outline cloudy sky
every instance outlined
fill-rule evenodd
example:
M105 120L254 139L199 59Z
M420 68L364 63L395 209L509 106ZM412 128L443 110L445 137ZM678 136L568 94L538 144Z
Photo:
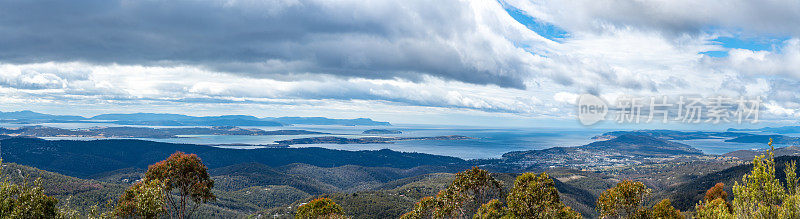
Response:
M324 116L338 118L366 117L397 123L430 123L476 125L526 125L558 123L566 118L575 125L575 98L582 93L592 93L611 101L624 94L649 95L759 96L765 98L764 118L781 122L796 122L800 111L800 3L795 0L655 0L651 1L473 0L332 1L318 0L222 0L194 1L118 0L9 0L0 2L0 111L32 110L46 113L90 115L113 112L158 112L197 115L246 114L261 116Z

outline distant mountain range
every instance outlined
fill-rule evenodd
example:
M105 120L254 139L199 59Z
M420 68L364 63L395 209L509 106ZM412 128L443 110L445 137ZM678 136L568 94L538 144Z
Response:
M27 111L5 112L0 112L0 119L5 120L18 120L22 121L27 120L63 120L68 121L87 120L87 118L79 116L60 115L56 115L44 114L25 110Z
M0 121L25 124L46 122L55 123L108 123L124 125L142 125L165 126L274 126L295 125L299 124L306 125L334 125L357 126L387 126L391 123L376 121L368 118L346 119L333 119L322 117L271 117L259 118L254 116L244 115L236 115L206 116L200 117L177 114L145 113L117 114L103 114L91 117L87 117L67 115L55 115L39 113L31 111L19 111L15 112L0 112Z
M82 137L105 138L177 138L181 135L248 135L252 136L259 135L299 135L322 134L330 134L330 133L302 130L282 130L266 131L261 129L251 128L242 128L234 126L191 127L167 128L131 127L97 127L77 129L67 129L43 126L27 126L12 128L6 128L0 127L0 134L14 136L43 137Z

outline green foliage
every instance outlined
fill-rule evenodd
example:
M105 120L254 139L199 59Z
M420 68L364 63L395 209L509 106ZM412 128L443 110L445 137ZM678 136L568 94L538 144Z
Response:
M786 167L784 170L786 178L786 196L784 197L782 205L780 211L780 216L784 218L800 218L800 185L798 185L798 181L800 181L797 176L796 169L797 171L796 162L794 161L785 163Z
M481 205L500 195L502 188L500 182L493 178L488 171L473 167L471 169L458 173L452 183L446 189L439 192L435 198L425 198L418 203L410 213L406 215L409 218L425 218L428 214L435 218L457 218L468 217L474 214Z
M216 196L213 194L212 190L214 183L207 172L207 168L195 154L186 154L182 152L176 152L164 160L150 166L145 174L145 182L150 185L150 181L157 181L156 185L161 184L163 187L164 194L169 194L172 190L177 190L177 200L170 195L165 195L166 205L169 213L179 218L190 218L200 205L200 203L216 200ZM188 199L195 203L193 207L188 206ZM147 192L155 193L158 191L152 190L148 190ZM141 190L133 190L137 192L146 192ZM141 188L148 188L149 186L145 186Z
M297 211L295 218L302 219L334 218L343 218L343 211L341 207L332 200L327 198L318 198L306 204L300 206Z
M798 194L798 190L800 190L800 186L798 185L799 181L796 171L796 161L792 160L791 162L787 162L785 165L784 171L786 179L786 191L790 196Z
M647 215L647 209L643 207L644 197L651 192L642 182L627 180L623 180L614 187L607 190L601 194L597 201L597 209L600 213L601 217L639 218Z
M663 199L662 201L653 206L650 212L650 217L660 219L682 219L686 218L681 214L681 212L673 207L669 199Z
M507 197L508 207L504 207L501 201L497 199L486 200L477 208L465 208L465 203L472 203L481 202L478 197L490 197L496 193L500 193L501 184L486 171L476 168L471 169L460 173L447 189L442 190L434 197L426 197L417 202L411 211L401 216L401 218L411 219L432 218L551 218L580 218L581 215L565 205L561 201L553 180L545 173L540 174L526 173L517 177Z
M166 197L165 186L160 180L154 179L156 180L143 181L139 181L125 191L121 197L118 200L114 214L122 217L156 218L166 211L164 203L164 198Z
M0 215L3 218L53 218L57 216L59 211L56 206L58 202L55 198L45 195L41 187L41 182L37 180L32 184L24 183L20 185L8 183L9 182L0 182Z
M733 218L733 209L731 204L727 200L728 194L724 190L724 183L718 183L711 188L707 190L704 196L704 200L699 202L695 207L695 217L698 218Z
M553 181L545 172L538 175L531 173L526 173L517 177L513 187L509 193L507 198L508 208L508 215L515 218L580 218L580 214L565 206L561 201L557 190Z
M441 196L444 205L443 210L439 215L464 216L473 215L479 206L500 195L502 187L499 181L493 178L488 171L473 167L471 169L458 173L454 181L444 192Z
M43 191L41 181L37 179L31 184L27 183L27 178L22 184L15 184L8 181L4 176L0 182L0 218L54 218L59 215L60 210L56 207L58 200L52 197L45 195ZM2 161L0 161L0 172L2 172Z
M404 219L414 219L433 218L434 216L433 211L438 207L440 202L434 197L423 197L420 201L416 203L411 211L405 214L404 214L399 218Z
M722 184L718 184L707 191L705 200L696 205L696 218L800 218L800 192L798 192L798 182L796 162L786 162L784 172L786 178L785 183L781 183L776 176L776 167L774 155L774 149L771 138L769 144L770 150L764 155L757 155L752 162L752 168L749 173L743 176L741 184L735 183L733 189L734 198L732 206L726 202L727 195L722 188Z
M505 214L505 210L500 201L496 199L494 199L484 204L478 209L476 213L473 217L473 219L498 219L504 216Z
M734 217L730 209L730 204L722 198L717 198L708 202L707 200L704 202L702 201L696 205L695 218L700 219L733 219Z
M774 218L778 217L781 211L780 207L782 200L787 194L784 188L775 176L774 149L773 147L766 155L756 156L752 162L753 167L750 173L742 176L742 183L736 182L733 187L734 198L733 202L734 214L741 217L752 218ZM768 144L772 147L772 141Z

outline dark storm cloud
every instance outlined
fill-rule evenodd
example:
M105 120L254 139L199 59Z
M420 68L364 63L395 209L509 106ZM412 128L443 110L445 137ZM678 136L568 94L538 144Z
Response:
M800 4L795 0L765 0L761 1L743 0L706 0L702 1L690 0L652 1L618 0L575 0L571 1L551 0L531 1L537 10L550 12L547 20L571 31L602 30L612 26L619 28L632 28L656 30L666 34L680 36L687 33L694 34L700 32L719 30L743 31L747 35L761 34L774 35L800 35ZM526 1L507 0L513 2L528 2Z
M270 1L159 1L91 0L58 1L53 0L12 0L0 2L0 62L25 63L56 61L81 61L86 62L155 65L196 65L249 76L278 78L309 73L330 74L349 77L417 79L424 74L476 84L493 84L506 87L524 88L522 80L527 73L525 62L518 56L493 48L491 44L492 38L478 33L474 14L468 3L460 2L396 1L325 2L276 0Z

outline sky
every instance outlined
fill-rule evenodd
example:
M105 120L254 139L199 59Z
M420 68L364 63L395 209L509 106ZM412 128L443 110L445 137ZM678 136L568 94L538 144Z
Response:
M518 0L404 0L400 1L250 0L166 1L99 0L0 0L0 111L31 110L46 113L90 116L105 113L151 112L196 115L245 114L259 116L322 116L336 118L368 118L395 123L503 126L540 126L577 125L575 101L579 94L589 93L612 101L622 95L653 96L699 95L703 96L760 97L765 101L761 119L774 123L795 124L800 113L800 4L793 0L713 0L701 1L679 0L542 0L538 1Z

